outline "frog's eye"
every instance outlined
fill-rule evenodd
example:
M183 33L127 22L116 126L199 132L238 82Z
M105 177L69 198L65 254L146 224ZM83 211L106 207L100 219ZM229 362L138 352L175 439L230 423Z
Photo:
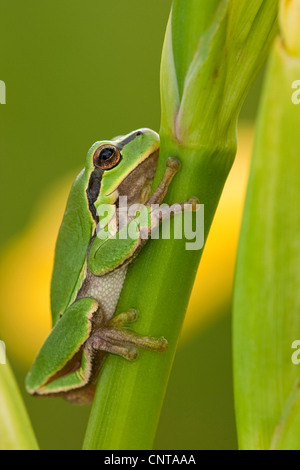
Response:
M93 162L95 166L99 168L104 170L108 170L113 168L119 163L121 159L121 155L119 149L116 147L112 145L102 145L95 150L93 157Z

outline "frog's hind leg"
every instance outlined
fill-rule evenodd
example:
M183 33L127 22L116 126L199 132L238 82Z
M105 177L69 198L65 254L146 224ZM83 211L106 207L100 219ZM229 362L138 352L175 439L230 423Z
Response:
M114 317L107 323L108 328L103 328L96 330L84 345L82 366L86 363L92 364L92 368L89 373L90 379L81 389L72 389L62 395L69 401L76 404L83 404L92 402L95 393L98 374L102 366L106 353L118 355L130 361L134 361L137 357L138 353L136 341L124 341L124 337L120 338L116 333L122 331L122 327L127 324L135 321L138 313L134 310L129 310L128 312L122 313ZM111 333L105 333L108 329Z
M106 327L101 328L94 332L94 333L88 341L89 346L96 350L103 350L110 353L119 355L128 360L132 361L136 359L138 354L137 347L162 352L166 350L168 346L167 340L164 337L156 338L148 336L142 336L123 327L127 324L136 321L137 317L137 312L132 309L127 312L119 314L109 321Z
M138 352L136 348L131 346L127 344L122 345L114 342L114 338L110 338L102 332L106 329L102 329L96 331L87 342L86 347L87 351L92 351L96 352L102 351L121 356L122 357L130 361L134 361L138 356Z
M144 336L140 335L132 331L130 331L124 328L106 328L100 331L100 336L105 340L110 341L116 344L133 345L133 346L151 350L159 352L163 352L167 349L168 345L167 341L164 337L154 338L156 337Z
M64 314L56 324L42 347L26 379L26 387L28 392L33 395L61 395L72 389L83 387L89 380L91 370L89 358L85 353L85 345L92 333L94 321L98 318L99 305L93 298L82 298L77 301L68 308Z
M129 311L122 313L119 314L115 316L108 322L108 326L113 328L116 327L121 327L127 325L128 323L132 323L136 321L138 317L138 312L134 309L130 309Z

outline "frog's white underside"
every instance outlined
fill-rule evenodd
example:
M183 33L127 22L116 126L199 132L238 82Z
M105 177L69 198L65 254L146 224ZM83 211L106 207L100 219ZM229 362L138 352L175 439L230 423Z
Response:
M101 310L104 314L107 321L111 319L115 312L127 273L127 266L125 266L105 275L99 277L95 275L89 270L88 271L81 291L79 297L87 297L95 299L99 303Z

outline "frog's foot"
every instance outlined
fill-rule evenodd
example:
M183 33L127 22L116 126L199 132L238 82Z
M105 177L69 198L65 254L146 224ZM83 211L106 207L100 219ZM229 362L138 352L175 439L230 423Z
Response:
M168 190L170 184L176 174L180 169L181 165L179 161L175 158L169 156L166 163L166 169L160 184L148 201L146 205L150 206L153 204L160 204L163 200Z
M156 338L148 336L143 336L128 330L123 325L134 322L137 318L137 313L134 309L118 315L108 322L108 325L96 331L89 340L91 347L95 350L101 350L119 355L128 360L132 361L136 359L138 355L137 347L162 352L166 350L168 346L167 340L164 337Z
M177 214L181 214L185 212L197 212L199 204L199 199L192 197L186 201L174 204L170 206L164 205L160 206L152 211L151 212L151 228L152 230L163 221L170 218L172 216L176 216Z
M129 311L122 313L119 314L114 317L108 322L108 326L113 328L116 327L121 327L134 322L137 320L138 316L138 312L134 309L130 309Z
M160 184L158 187L149 199L146 206L150 207L153 205L159 205L162 203L167 192L170 184L176 174L180 169L181 166L180 161L172 157L168 157L166 164L166 169ZM178 213L187 212L195 212L198 210L199 200L192 196L189 200L175 204L171 208L171 212L168 207L163 209L159 207L158 208L159 217L158 222L160 222L166 218L169 218L171 214L174 216ZM155 218L155 212L151 211L151 216ZM158 223L152 219L151 225L152 224Z
M138 356L138 352L136 348L128 345L123 346L109 340L102 334L104 330L101 329L96 331L90 338L87 343L87 348L96 351L103 351L114 354L118 355L130 361L134 361Z
M188 211L191 210L194 212L196 212L200 203L199 199L195 197L191 197L186 203L182 203L183 209ZM190 208L185 206L187 205L191 206Z

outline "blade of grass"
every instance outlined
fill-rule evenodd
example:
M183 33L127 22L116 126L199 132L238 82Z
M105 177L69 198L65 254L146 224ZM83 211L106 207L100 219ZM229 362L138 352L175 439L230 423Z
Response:
M0 365L0 450L38 450L38 445L35 437L19 390L9 364L4 364Z
M235 156L237 117L241 103L259 67L265 59L269 44L274 35L274 27L278 5L274 0L254 2L252 23L248 24L248 34L236 42L241 27L234 14L235 7L239 12L239 19L245 25L249 11L248 2L239 0L240 8L237 1L175 0L166 35L161 66L161 96L162 106L160 159L155 184L158 184L164 170L166 159L170 156L177 156L182 161L182 169L175 179L167 198L167 202L177 202L195 195L205 206L205 234L206 238L225 182ZM137 362L130 365L120 358L108 357L101 373L84 444L84 449L151 449L182 323L202 251L185 251L185 240L151 240L130 268L118 307L118 312L134 307L140 311L140 318L134 329L142 334L164 335L169 341L169 350L161 355L143 351ZM236 61L240 66L228 72L228 57L232 62ZM243 51L242 57L237 57L238 51ZM236 90L231 85L232 79L236 84Z
M237 263L234 302L234 357L235 395L239 443L241 449L269 449L273 448L300 449L300 403L299 399L300 369L291 360L293 342L300 338L300 214L298 205L300 198L300 107L292 103L293 82L300 77L300 0L283 2L281 14L285 43L279 37L275 43L269 64L259 116L256 140L243 220ZM291 4L295 5L289 13L298 26L296 32L290 28L286 10Z

